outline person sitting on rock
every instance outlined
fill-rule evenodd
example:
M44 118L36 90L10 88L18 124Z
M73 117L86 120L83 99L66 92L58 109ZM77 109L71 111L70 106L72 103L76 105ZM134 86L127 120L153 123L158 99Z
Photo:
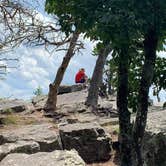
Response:
M83 68L81 68L77 73L75 77L75 83L86 83L88 79L88 78L85 73L85 69Z

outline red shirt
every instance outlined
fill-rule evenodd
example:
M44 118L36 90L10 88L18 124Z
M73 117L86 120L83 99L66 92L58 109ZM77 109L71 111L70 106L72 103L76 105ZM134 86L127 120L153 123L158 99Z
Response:
M76 75L75 78L75 82L77 82L75 83L80 82L81 79L85 78L85 73L83 71L79 71Z

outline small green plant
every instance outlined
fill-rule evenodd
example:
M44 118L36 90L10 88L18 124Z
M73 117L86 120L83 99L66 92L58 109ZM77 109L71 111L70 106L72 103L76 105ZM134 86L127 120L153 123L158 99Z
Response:
M33 93L35 96L39 96L43 94L42 88L39 86L38 87Z
M3 110L2 109L2 114L12 114L13 112L14 111L10 108L8 108Z
M119 133L119 126L115 126L113 129L113 133L114 135L118 135Z
M16 116L12 115L7 115L2 121L3 124L6 125L17 124L18 118Z
M7 98L8 97L4 97L0 96L0 102L2 100L6 100ZM9 95L9 97L10 97L10 96Z

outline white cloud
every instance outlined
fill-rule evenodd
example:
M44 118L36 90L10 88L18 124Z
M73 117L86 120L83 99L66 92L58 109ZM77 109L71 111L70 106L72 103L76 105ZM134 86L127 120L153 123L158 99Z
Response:
M30 82L27 83L33 88L37 88L38 87L38 83L37 80L33 80L35 79L31 80Z
M55 79L55 75L57 70L61 63L65 52L57 52L53 55L50 55L45 49L41 48L27 48L22 46L22 47L17 49L16 51L11 53L10 57L16 56L20 58L17 66L20 66L16 69L11 69L9 73L4 81L0 81L0 96L8 97L11 96L15 98L22 98L27 99L32 97L34 92L36 88L40 85L45 93L49 92L48 91L49 83ZM85 44L85 49L81 50L81 54L79 53L73 56L65 74L62 84L74 84L74 78L77 71L82 67L86 69L86 74L91 78L92 74L96 59L97 58L91 55L93 49L94 43L91 43L88 39L84 40ZM160 93L162 101L165 100L165 90ZM165 52L158 53L165 57ZM155 101L157 99L152 96L151 92L150 95Z
M166 58L166 52L165 51L161 51L157 53L158 56Z
M28 98L33 95L33 91L40 85L46 94L48 90L49 83L55 79L56 72L62 61L65 54L65 51L57 52L53 55L50 55L45 49L40 47L26 48L24 45L7 54L8 57L17 57L19 60L19 62L15 61L11 62L10 66L18 67L16 68L9 68L8 70L9 74L7 75L5 80L0 81L0 96L6 97L11 95L17 98ZM79 68L84 67L86 70L88 76L91 76L93 69L95 63L96 57L91 56L91 52L94 45L87 39L82 39L85 43L85 50L81 50L83 55L79 54L74 55L66 72L63 80L63 84L74 84L74 77ZM31 0L29 1L25 1L25 5L32 7L37 11L38 11L37 18L45 22L50 23L56 19L50 16L44 12L44 3L43 1L39 3Z
M162 89L159 93L159 97L161 101L161 102L165 102L166 100L166 91ZM150 98L155 102L158 102L157 97L158 96L153 96L153 89L151 86L149 93Z
M63 59L65 52L57 52L53 55L51 55L43 48L27 48L23 46L12 52L10 54L11 57L15 57L15 56L19 57L18 68L10 70L10 72L7 76L5 80L0 82L0 96L2 96L6 97L11 96L14 98L25 98L23 99L31 98L35 89L40 85L45 93L49 92L48 91L49 83L55 79L55 74ZM91 53L93 46L93 44L88 41L87 39L85 45L86 49L82 50L82 54L77 54L73 56L65 74L64 78L62 82L64 84L74 84L74 79L76 72L80 69L78 68L84 67L86 70L86 72L89 77L92 75L93 68L95 64L96 57L92 57Z

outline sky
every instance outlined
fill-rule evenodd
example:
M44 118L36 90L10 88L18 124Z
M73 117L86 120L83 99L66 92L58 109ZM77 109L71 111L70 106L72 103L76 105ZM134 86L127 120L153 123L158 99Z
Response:
M8 66L16 68L8 68L8 72L4 80L0 80L0 97L20 98L25 99L29 99L34 96L33 92L40 86L45 95L48 91L49 84L55 79L57 69L60 65L65 54L63 50L50 55L43 47L27 47L22 45L11 52L7 53L8 58L15 58L15 57L19 59L19 61L12 61ZM70 85L74 84L74 80L76 72L81 68L85 68L86 74L91 77L95 63L96 57L91 55L93 48L95 44L91 42L87 39L82 39L85 49L80 49L80 53L76 53L72 59L68 67L63 79L62 84ZM25 2L26 5L34 8L38 13L37 17L43 21L49 21L53 19L44 11L44 0L33 1L35 0L20 0L20 2Z
M4 80L0 80L0 97L18 98L23 99L30 99L34 96L33 92L40 86L45 95L48 91L49 84L55 79L56 72L62 61L63 57L66 54L63 52L55 52L52 56L42 47L34 47L32 48L24 46L20 46L13 51L7 54L10 57L16 57L20 60L17 62L13 62L9 65L17 68L9 68L8 71L9 73L6 75ZM74 84L74 78L77 71L81 68L85 68L86 74L91 77L95 65L96 59L92 54L93 47L96 44L87 39L83 40L85 49L82 49L80 53L75 54L70 63L65 74L63 79L62 84L69 85ZM43 7L42 5L38 7L41 19L48 19L49 16L43 12ZM166 92L162 91L160 95L162 100L162 101L166 101ZM166 58L166 52L160 52L159 55ZM157 99L152 96L152 91L150 91L150 95L152 99Z
M34 96L33 92L40 86L45 95L48 91L49 84L55 79L56 72L62 61L65 52L57 52L51 56L44 48L37 47L39 48L30 48L23 46L21 46L14 51L10 53L10 57L18 57L19 61L12 65L17 68L9 68L9 73L6 75L4 80L0 80L0 97L6 97L24 99L30 99ZM83 41L85 49L81 50L81 52L74 55L68 67L63 79L62 84L69 85L74 84L74 78L77 71L81 68L85 68L87 76L91 77L96 62L96 58L91 54L94 46L94 44L87 39ZM166 92L162 90L160 94L162 101L166 101ZM166 57L166 52L159 52L160 56ZM157 98L152 96L152 89L150 92L150 97L155 100Z
M65 52L57 52L51 55L43 48L27 48L23 46L19 48L14 52L10 53L18 57L19 61L15 63L15 68L8 69L9 71L4 80L0 80L0 97L6 97L19 98L28 99L35 95L32 93L40 86L45 94L48 92L48 87L51 82L55 79L56 72L62 61ZM63 79L62 84L69 85L74 84L74 80L76 72L81 68L85 68L86 74L91 77L95 63L96 57L92 56L91 53L93 49L93 44L87 39L84 46L86 48L80 51L82 52L75 54L70 63L65 74Z

